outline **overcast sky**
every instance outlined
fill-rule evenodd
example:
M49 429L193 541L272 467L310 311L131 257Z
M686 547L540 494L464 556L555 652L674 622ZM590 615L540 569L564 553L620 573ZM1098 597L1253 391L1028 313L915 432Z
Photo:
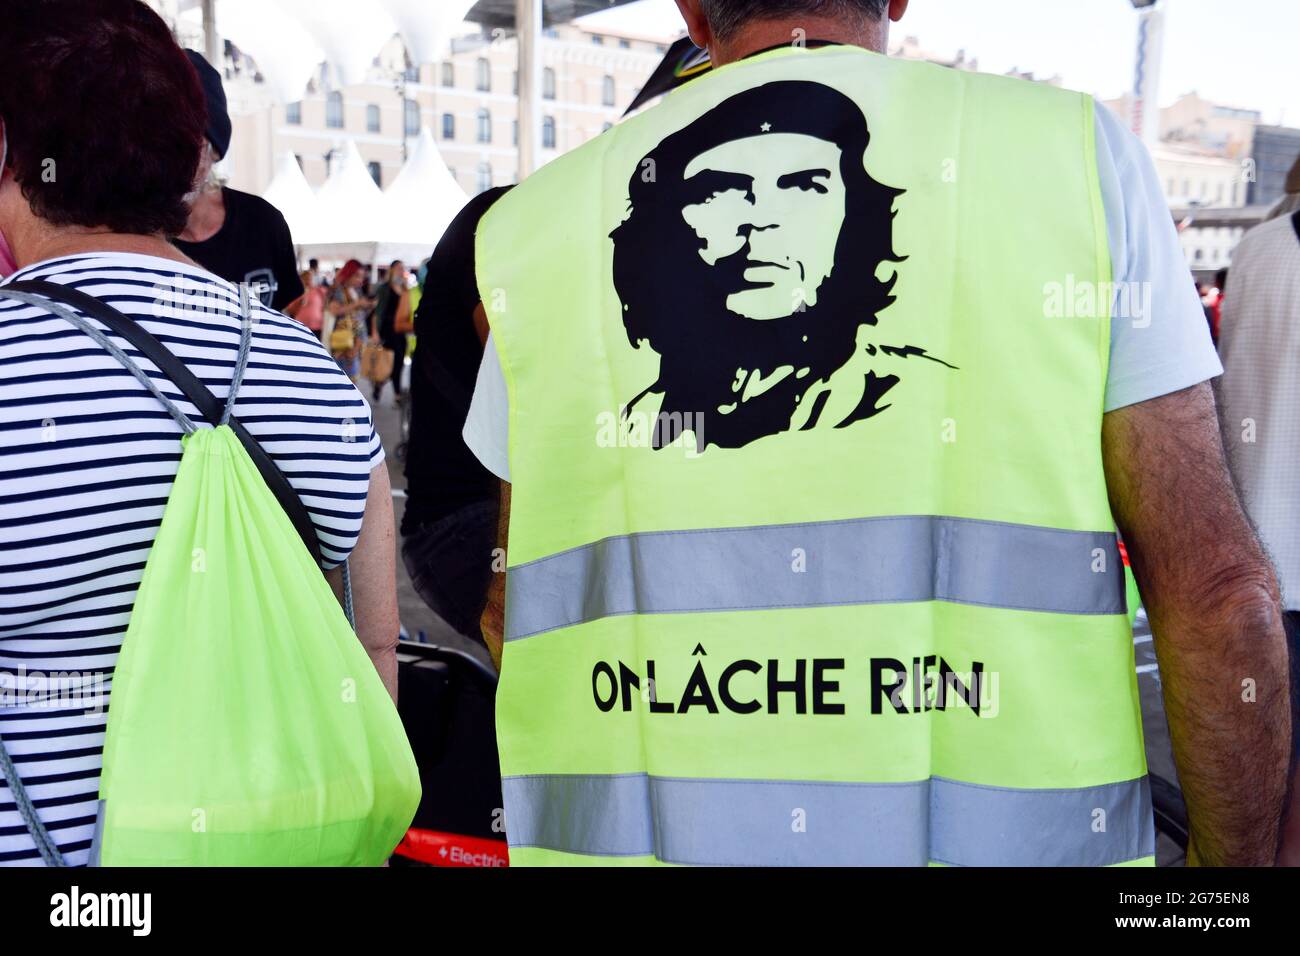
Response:
M893 26L893 36L916 35L925 49L948 56L963 48L979 60L981 70L1001 73L1013 67L1045 76L1060 74L1067 86L1109 99L1131 88L1138 19L1128 0L913 0L906 18ZM1167 31L1161 91L1163 105L1194 89L1206 98L1228 105L1262 110L1266 122L1300 126L1300 0L1162 0L1167 8ZM643 0L588 18L588 22L650 34L672 35L683 28L673 0Z

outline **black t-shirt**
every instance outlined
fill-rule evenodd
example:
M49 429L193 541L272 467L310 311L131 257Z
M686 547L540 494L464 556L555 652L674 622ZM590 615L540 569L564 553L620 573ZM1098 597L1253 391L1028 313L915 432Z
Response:
M393 291L391 284L386 282L378 289L373 315L378 337L387 345L406 342L406 335L395 333L395 317L401 302L401 295Z
M297 260L289 228L282 214L272 205L259 197L228 188L222 188L226 217L223 226L214 236L203 242L188 242L178 239L173 240L175 247L214 274L235 284L247 283L258 289L262 303L280 312L304 292L297 268Z
M412 361L410 385L411 418L406 470L408 499L402 521L403 536L422 525L434 522L467 505L497 496L498 481L465 445L462 434L484 351L473 324L473 313L480 300L475 274L474 239L481 216L511 187L500 187L486 191L471 200L447 229L430 260L414 323L417 345Z

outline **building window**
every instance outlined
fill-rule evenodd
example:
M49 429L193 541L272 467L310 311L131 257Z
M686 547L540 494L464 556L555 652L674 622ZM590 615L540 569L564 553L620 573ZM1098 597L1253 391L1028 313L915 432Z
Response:
M417 101L407 98L404 102L404 127L406 135L410 136L414 136L419 134L421 127L421 122L420 107Z
M626 39L619 38L618 45L620 49L630 49L631 45L629 41Z
M418 65L409 65L405 71L405 80L409 83L420 83L420 69Z
M480 143L490 143L492 139L492 128L490 111L486 109L480 109L477 114L477 141Z
M512 145L517 147L519 143L519 123L517 119L512 121Z
M344 128L343 98L341 92L335 91L328 94L326 105L326 124L328 128L340 129Z
M613 77L608 75L604 77L602 85L602 102L604 106L611 107L615 105L616 93L615 81Z
M542 83L542 94L544 99L551 100L556 100L556 73L554 69L548 67L543 70Z
M454 140L455 136L455 116L451 113L444 113L442 116L442 138L445 140Z
M512 89L513 95L518 96L519 90L519 73L516 69L513 73Z
M455 85L455 68L453 63L449 62L444 62L441 66L441 86L445 88L453 88Z
M477 172L477 192L481 193L492 188L493 182L492 168L489 163L483 162L478 165Z
M381 123L380 108L374 104L369 104L366 109L367 123L367 131L371 133L379 133L381 130Z
M594 45L603 46L604 44L604 37L599 35L592 35L592 42Z
M367 168L371 177L377 186L382 187L382 168L380 163L376 161L367 162Z
M542 140L543 149L556 149L556 126L554 117L550 116L546 116L543 121Z
M476 89L480 92L491 92L491 66L489 60L485 58L479 58L477 61L477 72Z
M301 125L302 121L301 108L301 101L286 104L286 114L285 119L287 124L292 125Z

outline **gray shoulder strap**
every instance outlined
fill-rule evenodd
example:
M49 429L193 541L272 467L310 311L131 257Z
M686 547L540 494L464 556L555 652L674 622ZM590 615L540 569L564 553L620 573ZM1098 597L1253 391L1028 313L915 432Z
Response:
M157 398L186 434L194 433L198 428L158 387L151 377L138 366L133 359L107 337L104 333L83 317L65 306L38 295L19 292L0 287L0 297L15 300L45 310L71 323L99 344Z
M241 319L241 339L235 368L230 388L220 423L224 425L229 423L246 370L251 349L253 320L250 304L250 293L248 285L241 283L239 287Z

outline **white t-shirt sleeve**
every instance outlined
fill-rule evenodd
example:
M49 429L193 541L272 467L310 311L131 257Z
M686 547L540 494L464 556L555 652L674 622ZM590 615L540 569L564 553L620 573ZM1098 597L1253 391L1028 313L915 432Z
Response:
M493 337L489 333L463 434L467 446L487 469L504 481L510 482L508 452L508 432L509 424L508 393Z
M1111 327L1110 365L1104 406L1108 412L1181 390L1221 375L1223 370L1209 333L1208 323L1151 158L1142 143L1102 104L1096 103L1098 165L1116 288Z

